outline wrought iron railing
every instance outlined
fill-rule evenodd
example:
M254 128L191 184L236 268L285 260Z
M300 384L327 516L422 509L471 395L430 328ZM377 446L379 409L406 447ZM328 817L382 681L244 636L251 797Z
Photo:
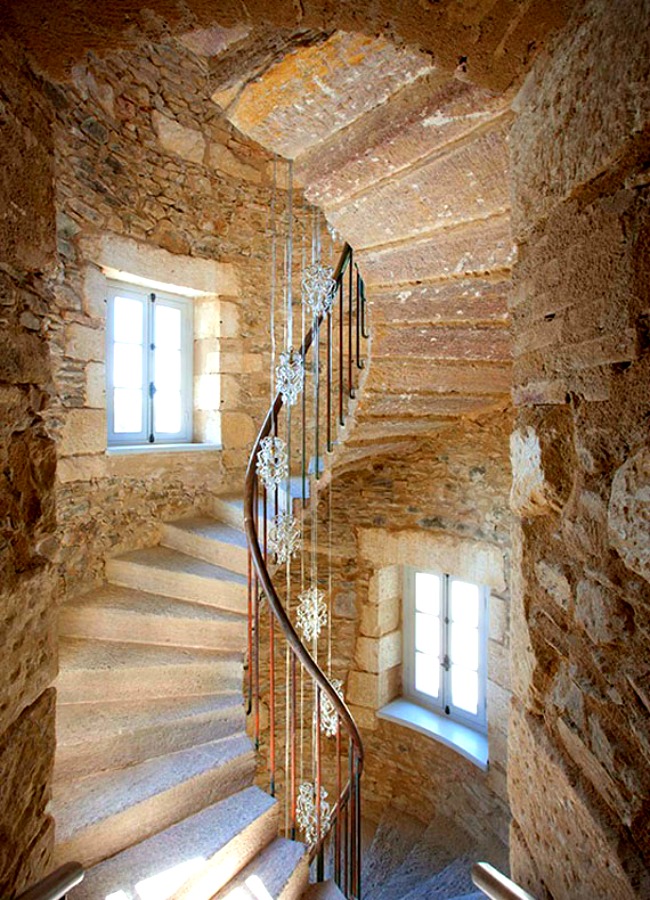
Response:
M345 425L364 364L361 345L367 336L365 288L351 248L346 245L336 269L325 310L314 316L300 348L298 397L293 398L299 412L292 422L290 397L277 392L252 450L245 483L244 520L249 549L248 703L256 745L267 757L269 791L284 804L286 837L307 840L318 880L331 875L348 898L361 897L360 780L363 764L363 747L358 728L342 696L342 682L334 679L331 664L332 617L331 598L332 576L330 553L328 573L319 572L316 558L319 521L319 478L323 471L323 451L332 452L338 430ZM283 480L274 484L260 475L260 450L280 433L287 436L282 450L288 461ZM310 608L330 631L327 663L314 634L321 626L308 620ZM304 614L305 558L311 553L310 589L305 594L312 604ZM329 610L321 605L319 586L329 579ZM279 549L278 525L285 524L285 545ZM328 513L329 536L331 540L332 516L330 480ZM268 710L268 722L262 727L262 713ZM284 757L277 751L284 735ZM301 534L300 549L296 550L297 533Z

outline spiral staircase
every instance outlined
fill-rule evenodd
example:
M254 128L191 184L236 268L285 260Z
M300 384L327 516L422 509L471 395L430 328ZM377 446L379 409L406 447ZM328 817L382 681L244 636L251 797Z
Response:
M165 525L160 545L108 560L106 585L62 609L56 764L52 812L57 822L57 864L77 858L89 871L73 897L106 900L294 898L309 890L311 897L417 898L407 858L396 861L384 890L362 871L361 782L364 746L324 654L298 627L299 595L307 585L325 588L327 568L310 572L319 528L327 527L327 486L333 465L387 452L447 426L461 415L474 415L508 404L510 373L506 297L512 253L509 231L505 144L510 115L506 101L407 60L392 62L390 85L369 83L363 107L345 121L339 114L346 97L329 84L314 139L307 147L274 147L267 135L299 135L290 111L276 103L260 134L246 117L247 92L258 92L278 74L266 69L241 90L232 103L217 91L215 97L235 124L276 151L295 157L294 167L308 197L343 234L355 235L356 255L346 246L336 272L332 306L314 317L302 333L303 393L293 412L281 393L274 396L252 453L242 496L220 498L194 518ZM469 859L481 854L474 845L460 864L450 859L437 871L419 869L421 896L448 898L468 893ZM265 484L257 465L264 440L289 436L289 470L278 484ZM298 520L305 552L278 565L272 530L283 512ZM369 318L373 324L371 369L365 365Z

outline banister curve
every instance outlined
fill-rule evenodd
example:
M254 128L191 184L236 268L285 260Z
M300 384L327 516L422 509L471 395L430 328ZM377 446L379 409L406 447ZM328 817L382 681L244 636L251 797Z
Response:
M346 895L357 900L360 896L360 776L363 769L364 749L358 727L348 707L299 635L275 586L267 564L266 505L262 540L260 532L257 460L262 441L277 430L278 416L285 405L281 393L277 392L269 408L251 451L246 473L244 489L244 526L249 552L249 665L259 679L259 651L252 657L251 629L254 614L256 641L259 642L259 595L263 592L271 613L296 660L315 685L316 698L327 699L336 717L337 729L337 757L339 753L339 735L348 740L349 771L346 778L339 778L336 799L330 810L328 825L321 831L320 799L316 801L317 832L310 850L310 860L317 858L319 876L323 874L323 850L334 825L337 848L349 871L342 875L339 883ZM348 328L352 328L352 288L354 261L352 248L346 244L333 275L335 286L331 296L339 298L340 338L342 343L344 308L344 275L348 272ZM369 337L365 332L365 297L362 279L356 268L356 287L357 368L363 367L359 360L359 339ZM326 317L331 338L333 307L315 317L312 327L305 335L299 353L304 363ZM349 822L353 829L346 852L339 847L341 824ZM249 703L254 695L259 705L259 687L252 689L253 677L251 673ZM352 350L348 352L349 379L352 371ZM349 399L355 396L350 379L347 390ZM338 389L342 405L343 375ZM295 815L295 792L293 794L291 815ZM274 795L274 778L271 773L271 790ZM352 347L351 330L347 347ZM331 371L331 345L328 366ZM251 586L254 571L256 587ZM317 503L317 496L312 496L311 503ZM260 731L256 723L256 742ZM316 784L320 784L318 773Z
M252 449L246 473L244 495L244 519L245 531L254 566L270 607L277 620L288 642L305 668L325 693L345 724L350 737L357 750L360 775L363 768L364 753L362 740L356 724L344 700L339 696L327 677L303 643L292 624L275 589L262 552L256 527L254 514L256 465L257 456L262 440L270 434L272 425L283 406L282 394L277 393L274 402L268 412ZM334 281L338 283L350 260L351 248L347 243L343 250L338 264L333 276ZM314 336L313 326L307 333L299 350L304 360L313 342ZM317 325L321 325L325 317L323 313L317 317Z

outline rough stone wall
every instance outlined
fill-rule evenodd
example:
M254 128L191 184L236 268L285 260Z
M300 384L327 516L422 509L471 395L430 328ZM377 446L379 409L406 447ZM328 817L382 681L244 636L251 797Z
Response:
M68 592L86 587L90 577L101 577L104 554L155 542L160 521L186 513L213 492L239 489L251 441L261 419L267 387L269 252L268 230L272 172L269 155L235 133L210 101L204 65L181 45L173 42L147 46L141 54L121 53L101 62L92 58L75 69L71 85L50 88L56 111L56 173L59 251L63 269L49 323L57 398L49 415L61 455L57 498L61 538L60 569ZM201 288L218 300L197 300L195 312L195 423L197 437L214 431L214 407L217 402L223 451L186 454L157 453L118 457L106 456L105 375L105 283L100 266L138 273L148 258L148 276L163 282ZM284 208L283 191L278 192L279 214Z
M650 538L648 443L650 365L648 269L648 200L650 11L646 3L591 0L549 54L535 65L518 99L519 115L512 133L515 231L519 247L512 311L515 346L515 400L519 408L513 442L513 507L519 516L513 547L513 681L516 698L510 737L509 795L514 819L511 846L512 874L538 897L572 900L589 896L628 898L650 895L650 699L648 691L650 572L648 561Z
M54 578L50 560L54 547L54 485L56 462L54 442L44 420L52 389L52 367L45 333L53 280L57 272L52 174L53 152L50 108L20 51L4 37L0 42L0 313L0 647L0 895L7 898L43 873L53 845L53 822L45 815L54 746L53 692L47 689L57 668L54 635Z

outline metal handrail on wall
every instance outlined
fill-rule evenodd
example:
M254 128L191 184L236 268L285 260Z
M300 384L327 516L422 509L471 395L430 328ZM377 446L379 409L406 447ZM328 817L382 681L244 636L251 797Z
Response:
M18 897L17 900L63 900L69 892L83 880L85 873L83 868L79 863L71 862L62 866L43 879Z
M472 881L485 895L493 900L536 900L530 894L502 873L488 863L480 862L474 865L472 869Z
M257 472L258 455L264 439L278 434L278 418L285 404L281 393L276 394L252 450L245 481L244 520L249 552L249 711L253 715L256 746L260 745L260 622L261 598L265 597L271 614L269 621L269 755L269 782L271 795L276 795L275 730L276 707L275 696L276 624L288 647L286 695L290 701L287 706L288 762L284 785L289 837L299 837L296 732L305 725L297 722L298 665L314 690L313 730L315 736L315 835L310 847L310 858L317 863L317 879L322 881L327 841L333 861L333 876L346 897L359 899L361 890L361 847L360 780L364 756L362 740L350 710L295 629L269 570L268 509L272 504L278 512L278 489L273 504ZM363 281L355 265L353 251L346 245L333 276L335 284L329 310L315 317L311 329L306 334L299 351L305 372L308 355L312 349L315 409L310 432L318 480L321 455L320 440L331 453L336 427L343 426L357 387L355 379L365 364L361 357L361 341L368 337L366 326L366 301ZM326 818L322 806L321 716L324 698L336 715L336 747L337 795ZM303 379L302 424L302 504L306 506L306 419ZM326 372L325 384L320 386L321 368ZM323 344L318 343L321 330L326 334Z

